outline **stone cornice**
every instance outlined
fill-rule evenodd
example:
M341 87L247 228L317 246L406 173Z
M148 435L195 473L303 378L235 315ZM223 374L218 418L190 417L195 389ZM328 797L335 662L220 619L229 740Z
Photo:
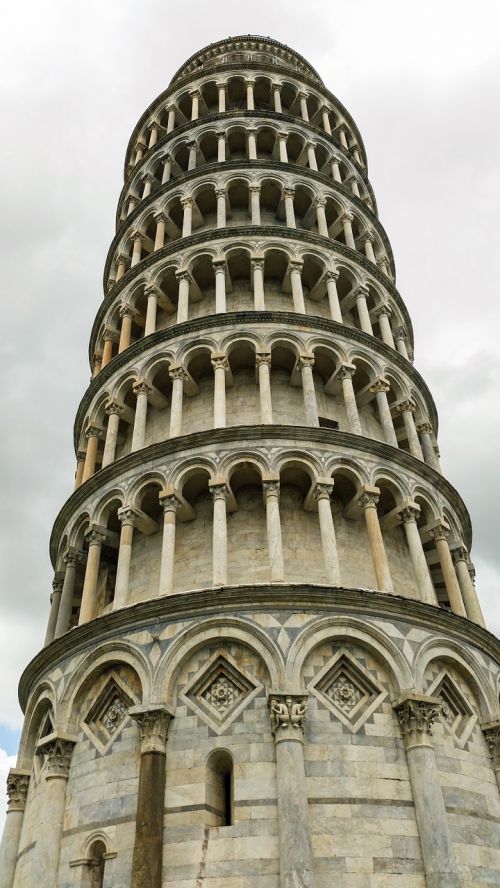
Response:
M31 691L47 672L65 659L78 653L98 649L96 644L115 639L121 639L126 631L140 630L161 620L181 620L194 617L200 619L215 615L223 619L244 611L272 613L281 609L325 615L344 616L347 629L350 617L378 617L384 620L391 619L442 634L462 644L466 642L496 660L500 660L500 642L495 636L478 625L444 610L415 600L373 591L329 586L284 583L279 585L244 585L202 589L145 601L103 616L72 630L55 640L32 659L21 676L19 687L19 701L24 712Z
M366 173L368 169L366 152L362 138L358 128L350 113L335 95L330 92L324 84L306 76L302 72L294 74L288 68L277 65L273 66L257 63L236 64L218 65L191 74L169 86L153 100L141 116L132 133L127 147L124 168L125 172L130 161L130 157L143 127L152 119L160 106L166 104L169 96L177 92L182 86L186 86L193 81L217 73L237 72L251 69L257 71L262 71L272 76L276 74L294 78L311 87L322 95L340 112L342 116L352 129L356 137L365 165ZM277 113L277 117L285 117L285 115Z
M353 451L384 459L403 470L407 470L426 480L434 489L442 493L448 500L461 522L465 545L470 549L472 538L470 518L464 503L456 490L446 478L420 460L408 453L385 443L343 431L314 427L275 425L262 426L242 425L196 432L159 442L133 452L117 460L105 468L101 469L72 493L61 509L55 520L50 540L50 559L55 566L60 539L68 521L87 501L88 496L99 490L104 484L120 478L123 473L140 467L150 460L165 461L180 452L192 450L196 451L207 445L217 449L217 445L243 440L246 449L253 444L287 440L294 443L301 442L306 449L313 443L342 447L348 453Z
M313 244L324 249L329 247L332 251L351 260L379 282L394 299L400 310L411 341L413 343L413 329L408 311L397 289L387 277L371 262L358 251L348 247L338 241L329 239L297 229L274 226L265 226L261 225L219 229L199 232L185 238L181 238L152 253L128 271L103 299L96 315L92 329L89 347L89 355L91 362L95 341L103 316L124 288L138 276L162 259L170 257L176 253L187 250L197 245L219 240L223 242L232 238L254 237L260 240L267 238L304 242L308 244Z
M276 112L271 109L257 109L250 111L241 108L235 111L216 112L178 126L170 133L162 135L152 148L147 148L140 162L130 167L126 166L124 176L124 184L118 200L117 216L127 189L133 178L158 150L168 147L168 143L194 129L202 127L206 124L217 123L228 120L234 123L240 119L244 121L255 118L264 121L269 120L289 123L300 128L311 130L313 135L320 138L334 146L335 151L339 153L354 166L363 180L374 203L375 211L377 207L376 199L366 169L360 166L349 151L336 139L334 134L328 134L320 127L289 114ZM256 162L246 159L241 162L248 168ZM287 168L294 165L290 163L283 165ZM314 172L309 168L305 168L309 172ZM230 161L224 161L225 165Z

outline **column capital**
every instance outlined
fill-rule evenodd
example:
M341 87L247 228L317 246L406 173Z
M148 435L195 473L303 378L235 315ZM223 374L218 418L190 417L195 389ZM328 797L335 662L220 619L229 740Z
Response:
M430 746L430 737L432 733L432 725L441 712L442 702L440 698L417 693L404 693L392 704L398 717L405 748L416 746Z
M103 337L104 342L115 342L119 340L119 335L117 331L111 328L105 328L104 332Z
M303 742L304 727L308 704L308 693L274 691L270 690L268 698L268 705L272 732L277 743L286 740L292 740Z
M397 513L400 518L402 523L405 524L416 522L420 516L421 510L417 503L413 502L409 502Z
M364 485L360 490L360 494L357 501L360 508L364 511L369 508L376 508L378 504L380 496L380 489L376 487L372 487L368 485Z
M144 183L148 183L152 184L156 181L154 176L151 173L147 172L142 176L142 180Z
M289 198L293 199L293 198L295 194L295 189L292 187L284 187L282 191L282 195L284 199Z
M29 786L30 776L30 771L15 768L11 768L8 773L7 780L8 812L15 811L24 811Z
M117 415L121 416L124 412L125 408L123 404L111 399L105 407L105 413L109 416L113 415Z
M211 356L211 363L214 371L218 369L222 369L226 372L228 372L230 368L229 362L226 355L221 353L213 353Z
M298 93L299 100L301 98L305 98L306 100L309 96L309 92L303 90Z
M163 508L164 513L171 512L176 513L181 506L181 502L176 495L172 493L168 493L162 494L160 492L159 501Z
M134 394L137 396L141 394L145 394L148 396L152 394L153 390L152 386L148 384L145 380L137 380L132 386Z
M188 375L186 371L182 365L178 364L179 365L171 365L168 372L170 379L174 380L175 379L180 379L184 381L188 380Z
M198 149L198 143L197 139L193 137L186 144L187 148L190 149L194 148Z
M379 378L372 383L369 388L370 392L375 393L382 392L387 393L390 389L390 385L388 381L382 378Z
M69 775L69 771L73 749L77 741L76 737L55 732L41 739L37 745L36 750L44 755L47 764L48 772L47 777L52 778L59 777L67 779Z
M128 712L131 718L137 723L140 732L141 748L141 754L150 753L155 753L166 754L166 745L169 725L173 715L165 706L156 704L144 704L129 708Z
M224 130L218 130L217 129L216 134L218 140L223 139L225 140L223 141L227 141L228 137L226 131Z
M254 85L256 81L255 82L255 78L251 77L245 77L245 83L247 86L250 85Z
M214 269L215 274L222 273L226 274L227 268L227 264L225 258L220 258L212 260L212 265Z
M403 326L399 326L394 330L393 335L395 340L402 340L407 341L408 339L408 334L406 328Z
M142 241L144 237L144 233L139 230L136 229L131 232L131 237L134 242L138 241L138 240L142 242Z
M492 760L494 769L496 770L500 769L500 718L492 722L482 724L481 726Z
M183 208L190 207L192 208L194 204L194 200L192 196L185 196L180 198L180 203Z
M85 534L85 538L89 546L94 545L102 545L106 541L107 535L107 529L103 526L92 524L88 530Z
M179 270L175 272L175 275L176 279L179 283L184 280L188 281L190 283L192 282L192 278L188 270L184 269L185 270Z
M328 481L318 481L315 486L313 490L313 494L316 501L323 499L329 500L333 490L334 484L333 479L328 479Z
M327 202L325 197L320 197L315 200L315 208L325 208L326 206L326 202Z
M255 359L256 357L256 366L258 367L264 364L270 367L271 363L271 352L256 352Z
M214 189L215 190L215 194L218 199L220 198L224 198L225 199L227 195L227 190L225 186L219 187L219 186Z
M132 320L137 313L137 312L131 305L127 304L121 306L119 310L119 314L121 318L128 317Z
M373 230L369 228L363 235L363 242L370 241L368 242L373 243L375 239L375 234ZM357 181L357 177L353 174L345 181Z
M423 434L429 434L429 435L433 433L433 428L430 422L426 420L426 421L423 422L418 424L416 428L417 428L417 432Z
M252 271L259 270L263 270L264 268L264 258L252 258L250 262L251 268Z
M360 284L356 289L354 293L355 299L364 298L362 299L367 299L369 292L369 287L365 284Z
M410 399L407 399L403 401L398 403L395 407L396 412L401 415L406 412L412 413L412 414L416 412L416 406L415 402Z
M82 564L84 560L82 553L80 551L70 550L63 556L63 561L66 567L71 566L75 566L78 564Z
M375 312L376 316L379 317L386 315L385 316L390 318L393 312L391 307L388 303L384 303L378 307Z
M305 367L313 368L315 361L314 354L310 354L302 353L304 354L299 354L297 362L301 369Z
M257 183L254 183L249 186L249 192L252 193L256 194L260 194L261 190L261 185Z
M201 98L201 94L199 89L198 88L194 88L190 90L189 91L189 95L192 97L196 97Z
M434 527L430 531L431 538L436 542L443 540L448 542L450 534L450 528L447 524L443 523L439 523Z
M354 374L356 370L355 365L345 363L341 364L337 373L338 377L341 381L344 379L351 379Z
M454 563L461 561L468 562L468 551L465 545L461 544L453 549L451 552Z
M326 272L326 276L325 276L327 281L337 281L341 273L337 270L330 270Z
M117 516L119 521L121 522L122 526L129 526L134 527L136 523L138 516L137 512L133 508L129 506L124 506L117 510Z
M265 499L269 496L273 496L279 498L280 492L280 482L279 478L270 478L268 479L263 479L262 484L263 492Z
M63 587L64 579L64 570L60 570L55 572L52 582L52 587L53 593L61 592Z
M348 222L352 223L354 217L353 213L346 211L341 215L340 220L341 223Z
M303 260L297 259L291 259L288 266L290 273L295 272L301 273L303 266Z
M165 213L161 210L158 209L153 212L153 218L157 225L161 223L166 223L166 218ZM146 286L145 289L146 291Z
M102 439L104 435L104 430L98 426L89 425L85 431L85 436L87 440L92 437L95 437L99 439Z
M288 132L281 130L280 129L277 133L277 137L280 141L284 140L286 141L288 137Z
M223 500L227 502L229 495L229 488L225 482L217 482L209 484L209 489L214 501L219 500Z

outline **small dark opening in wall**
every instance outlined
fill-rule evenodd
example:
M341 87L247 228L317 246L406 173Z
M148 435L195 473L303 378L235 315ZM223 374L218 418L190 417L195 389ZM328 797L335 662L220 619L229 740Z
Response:
M230 826L234 823L233 810L234 791L233 786L233 760L229 753L224 750L215 750L210 756L207 762L206 793L206 806L209 825L220 826Z
M319 421L319 426L323 428L327 428L331 429L338 430L339 426L338 422L324 417L318 417Z

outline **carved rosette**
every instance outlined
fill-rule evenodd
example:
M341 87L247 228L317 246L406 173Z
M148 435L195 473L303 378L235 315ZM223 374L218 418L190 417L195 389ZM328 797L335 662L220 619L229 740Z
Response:
M303 741L304 727L308 704L308 695L304 693L291 693L271 692L268 699L268 703L272 732L276 742L284 740L294 740Z
M402 735L406 748L417 745L430 745L430 737L432 733L432 725L441 713L442 703L438 697L427 697L423 695L413 694L399 700L393 705L398 717Z
M29 786L30 776L30 772L18 769L10 769L7 778L8 813L15 811L24 811Z
M37 751L41 752L44 756L47 767L47 778L53 778L60 777L68 780L72 754L76 741L75 739L55 734L51 734L40 742L37 747Z
M166 745L168 734L168 730L172 714L166 707L159 705L143 706L141 705L129 708L129 715L138 725L140 733L141 749L141 754L154 753L166 754Z

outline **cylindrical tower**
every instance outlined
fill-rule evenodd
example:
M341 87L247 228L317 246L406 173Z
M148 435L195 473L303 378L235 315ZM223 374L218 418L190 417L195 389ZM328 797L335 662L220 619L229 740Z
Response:
M91 379L75 421L76 486L56 519L51 539L54 580L45 648L30 662L21 679L20 700L26 716L17 766L9 775L10 807L2 847L1 888L88 886L207 888L443 888L490 885L498 878L500 747L498 643L485 629L474 585L469 517L460 496L440 471L435 402L413 363L413 335L408 311L397 289L391 245L378 217L361 136L349 114L303 57L270 38L244 36L215 43L191 56L140 119L129 142L113 240L104 271L104 293L90 337Z

